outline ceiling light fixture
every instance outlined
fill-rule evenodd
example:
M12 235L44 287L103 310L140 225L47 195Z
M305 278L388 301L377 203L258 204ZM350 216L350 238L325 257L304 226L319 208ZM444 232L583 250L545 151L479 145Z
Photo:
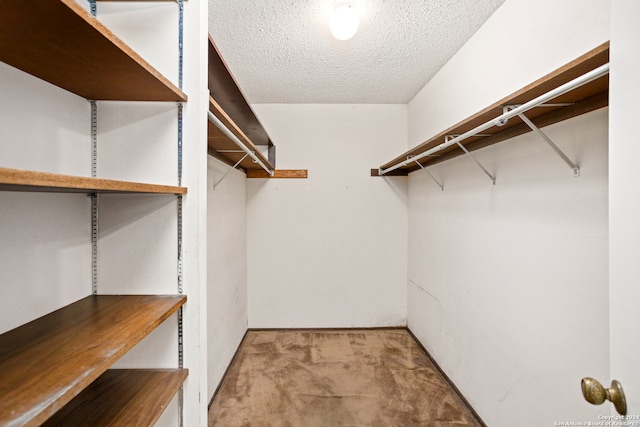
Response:
M330 20L330 30L334 37L340 40L348 40L354 36L358 28L358 16L352 1L346 0L337 0L334 4L334 10Z

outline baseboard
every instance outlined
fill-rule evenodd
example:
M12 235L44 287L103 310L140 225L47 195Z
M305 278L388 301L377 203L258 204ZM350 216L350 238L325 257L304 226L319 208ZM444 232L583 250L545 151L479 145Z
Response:
M458 388L451 380L432 356L420 341L411 330L409 327L406 327L407 332L408 332L417 344L423 351L433 364L445 380L450 386L465 405L467 406L474 416L483 427L487 427L487 425L482 419L477 412Z
M323 330L332 331L347 331L370 330L407 330L407 326L387 326L385 327L319 327L285 328L249 328L248 331L256 331L260 332L265 331L319 331Z
M212 404L227 377L229 370L236 360L239 351L246 339L249 329L247 329L244 334L234 353L234 354L220 380L218 384L208 405L208 410L210 410Z

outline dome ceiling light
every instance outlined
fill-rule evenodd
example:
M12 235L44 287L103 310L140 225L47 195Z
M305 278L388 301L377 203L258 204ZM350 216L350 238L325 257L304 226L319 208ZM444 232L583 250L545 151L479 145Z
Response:
M334 37L339 40L347 40L353 37L357 31L359 22L358 15L355 9L353 2L349 0L337 0L334 4L334 9L330 21L330 30Z

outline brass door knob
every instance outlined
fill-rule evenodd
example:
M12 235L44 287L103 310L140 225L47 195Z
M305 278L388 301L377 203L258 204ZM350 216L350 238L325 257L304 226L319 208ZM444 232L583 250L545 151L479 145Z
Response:
M626 415L627 411L627 407L625 395L621 385L618 381L612 380L610 388L606 388L598 381L592 378L587 377L582 379L581 385L583 397L589 402L595 405L600 405L606 400L611 401L614 405L617 412L621 415Z

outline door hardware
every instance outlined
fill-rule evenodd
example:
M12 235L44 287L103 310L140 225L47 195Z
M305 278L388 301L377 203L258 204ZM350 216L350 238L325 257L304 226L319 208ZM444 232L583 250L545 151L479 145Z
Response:
M616 380L612 380L610 388L606 388L598 381L592 378L584 377L581 382L582 394L587 401L595 405L601 405L606 399L612 402L617 412L621 415L626 415L627 411L627 407L625 395L621 384Z

